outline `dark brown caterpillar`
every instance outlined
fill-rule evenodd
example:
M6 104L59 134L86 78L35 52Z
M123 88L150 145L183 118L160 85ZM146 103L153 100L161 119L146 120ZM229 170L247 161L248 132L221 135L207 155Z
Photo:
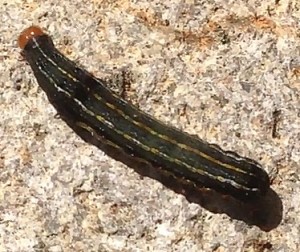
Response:
M116 150L139 162L151 164L157 173L163 177L170 177L183 184L189 184L195 187L205 187L245 200L264 195L268 189L270 184L268 175L257 162L241 156L235 153L223 150L219 147L208 143L194 136L184 133L173 127L166 125L143 112L114 93L105 86L105 82L93 76L62 55L54 46L51 38L38 27L33 26L24 30L19 37L19 45L22 50L22 54L29 63L40 86L46 93L50 102L54 106L61 117L78 135L86 141L99 147L110 155L110 150Z

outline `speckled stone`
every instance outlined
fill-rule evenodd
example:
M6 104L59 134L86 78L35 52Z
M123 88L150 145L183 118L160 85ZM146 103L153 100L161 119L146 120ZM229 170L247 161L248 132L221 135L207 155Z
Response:
M215 251L300 251L300 69L299 52L300 9L298 0L234 1L189 1L175 0L169 1L123 0L119 1L83 0L66 1L50 0L39 1L19 0L0 1L0 60L0 251L129 251ZM112 73L126 69L132 73L133 79L128 97L143 110L165 122L198 136L205 140L259 161L272 178L273 196L261 205L262 211L253 211L252 218L262 221L266 219L267 227L250 221L243 217L250 209L237 202L230 204L226 198L201 204L189 203L184 196L177 194L156 181L148 178L143 178L131 169L107 156L100 150L84 142L61 121L36 82L31 70L22 59L16 41L19 34L23 29L32 24L39 25L51 35L56 46L67 56L98 76L105 78ZM273 136L276 111L280 111L276 128L277 133Z

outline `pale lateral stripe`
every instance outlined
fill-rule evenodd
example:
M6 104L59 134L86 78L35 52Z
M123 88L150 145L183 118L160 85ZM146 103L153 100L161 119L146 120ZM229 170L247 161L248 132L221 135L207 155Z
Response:
M86 107L82 102L75 98L69 93L65 90L60 87L56 83L52 78L46 71L42 70L40 66L37 65L40 70L45 77L50 80L50 81L58 91L63 93L74 100L85 112L91 116L96 118L119 135L131 141L139 146L143 149L161 157L165 158L171 162L174 162L179 165L185 166L189 170L197 174L198 173L204 176L206 176L212 179L220 181L222 183L227 183L238 189L242 189L250 191L257 191L257 188L249 188L239 184L235 181L219 176L214 176L214 175L202 170L201 168L196 168L187 164L176 158L169 157L169 156L155 148L151 148L128 135L119 130L117 130L112 122L108 121L103 117L99 115L95 114ZM58 68L64 74L71 75L59 67L53 60L49 58L46 54L41 48L35 39L34 40L35 44L39 51L45 58L48 61ZM146 126L149 130L148 129L149 133L154 132L156 136L158 134L150 128ZM79 82L75 77L71 78ZM135 120L133 120L127 116L131 122ZM176 141L175 144L179 144Z

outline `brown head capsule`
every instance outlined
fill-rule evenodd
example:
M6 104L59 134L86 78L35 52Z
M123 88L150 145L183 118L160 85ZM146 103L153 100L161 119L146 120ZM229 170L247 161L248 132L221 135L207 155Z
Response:
M19 35L18 39L18 43L19 47L23 50L27 44L29 40L30 40L35 37L40 36L45 34L40 27L36 26L31 26L22 31L23 32Z

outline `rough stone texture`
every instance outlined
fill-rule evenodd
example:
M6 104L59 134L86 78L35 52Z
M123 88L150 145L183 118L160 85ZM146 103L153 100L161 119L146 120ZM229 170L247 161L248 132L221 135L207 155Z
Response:
M298 0L234 1L206 1L174 0L170 1L122 0L118 1L84 0L65 1L1 0L0 5L0 71L0 251L244 251L300 251L300 233L300 60L300 4ZM56 115L55 111L39 88L29 67L22 59L16 41L20 32L32 23L43 27L53 38L55 44L63 53L100 77L126 68L134 75L129 96L143 110L166 122L213 143L260 161L273 180L271 196L256 205L257 209L221 197L199 204L189 203L185 197L168 189L155 180L142 178L131 169L105 155L101 151L79 139ZM272 137L273 122L277 110L281 111L278 121L276 138Z

